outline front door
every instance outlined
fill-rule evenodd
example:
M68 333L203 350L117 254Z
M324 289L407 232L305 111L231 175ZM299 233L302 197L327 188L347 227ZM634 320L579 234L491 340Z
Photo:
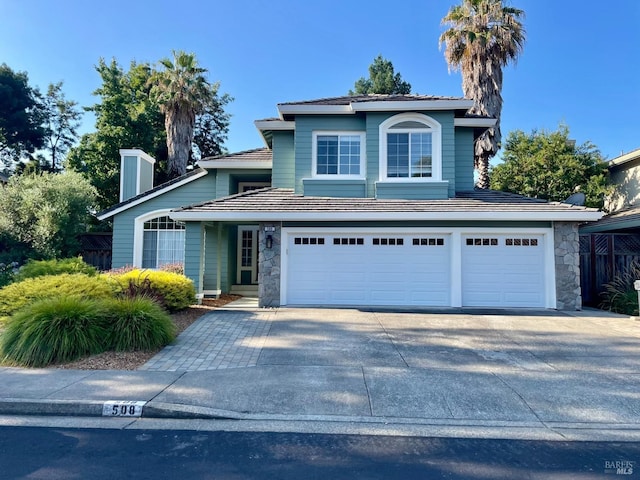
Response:
M237 255L237 279L236 283L240 285L249 285L258 283L258 236L259 228L256 226L238 226L238 232Z

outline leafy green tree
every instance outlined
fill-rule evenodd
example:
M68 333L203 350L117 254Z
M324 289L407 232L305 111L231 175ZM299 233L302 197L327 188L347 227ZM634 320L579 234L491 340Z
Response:
M100 59L96 69L103 83L94 93L99 98L99 102L85 110L94 112L96 119L96 131L82 136L79 145L71 150L67 157L67 167L83 173L99 191L98 205L102 209L118 203L119 198L120 148L141 148L156 158L161 167L156 169L156 183L160 183L166 179L161 166L166 159L166 141L163 126L163 116L158 106L149 96L150 88L149 82L153 71L149 64L132 62L127 72L113 59L108 64L104 59Z
M369 67L369 78L362 77L355 82L354 90L349 90L349 95L372 94L407 94L411 93L411 86L408 82L403 81L400 73L395 73L392 62L383 58L381 54L377 56Z
M503 0L462 0L461 4L451 8L441 22L450 26L440 37L440 43L445 45L445 57L450 69L461 71L464 96L474 100L475 104L469 113L492 117L497 120L496 125L486 131L476 140L474 159L475 167L479 175L477 187L489 188L489 161L498 151L501 141L500 120L502 105L503 68L511 62L516 61L523 49L525 41L525 30L521 21L524 16L523 11L503 4Z
M491 169L491 188L494 189L552 201L563 201L578 190L586 195L586 205L599 208L603 206L604 197L609 191L607 184L607 166L597 148L589 142L579 145L569 138L569 128L562 125L555 132L535 131L527 134L519 130L508 133L502 155L504 161Z
M47 92L42 99L42 107L44 116L45 140L45 149L49 155L50 170L54 172L58 171L61 166L61 160L78 138L77 130L80 125L80 120L82 116L82 112L77 109L77 102L66 99L62 89L63 82L49 84Z
M43 118L39 102L39 92L29 86L27 72L14 72L10 67L3 63L0 67L0 157L6 166L10 165L26 153L30 153L44 145L45 131L42 126Z
M80 246L77 235L86 231L86 227L96 200L96 191L82 175L72 172L60 174L47 173L39 174L27 174L11 177L8 183L0 191L0 262L17 261L21 263L28 258L38 259L67 257L75 255L79 252Z
M204 111L205 107L211 100L213 96L213 89L205 77L206 69L199 67L194 54L188 54L182 51L173 51L173 60L166 58L159 61L164 70L155 73L152 80L153 86L151 92L152 98L159 104L164 116L168 155L168 174L170 178L175 178L185 173L189 161L194 134L196 116Z
M224 145L227 138L230 120L230 115L224 111L224 107L234 99L227 94L218 95L219 83L217 82L211 86L214 92L211 100L205 107L204 111L196 117L194 129L193 148L195 158L200 159L207 157L221 155L226 152Z

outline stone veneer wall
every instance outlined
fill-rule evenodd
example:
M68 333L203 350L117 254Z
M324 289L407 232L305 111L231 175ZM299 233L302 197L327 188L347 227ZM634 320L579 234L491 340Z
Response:
M569 222L554 222L554 238L555 260L556 286L556 308L559 310L581 310L582 306L580 279L579 232L577 223Z
M258 252L258 256L259 272L258 276L259 290L259 307L276 307L280 305L281 252L281 225L270 223L259 223ZM266 239L267 235L271 235L273 240L271 249L266 248ZM265 227L272 227L276 230L272 232L265 232Z

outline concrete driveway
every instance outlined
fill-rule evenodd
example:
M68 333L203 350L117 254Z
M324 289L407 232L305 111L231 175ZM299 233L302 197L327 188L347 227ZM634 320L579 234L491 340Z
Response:
M270 310L243 307L217 310L197 321L143 368L132 372L105 371L101 372L1 368L0 412L21 412L20 408L50 408L53 401L60 408L117 399L146 401L144 416L207 416L287 423L277 428L289 429L292 422L309 422L332 431L403 433L421 435L478 435L513 438L640 440L640 322L594 310L568 314L551 311L475 311L403 312L391 310L288 308ZM335 430L335 425L358 425L358 430ZM35 407L22 401L36 401Z

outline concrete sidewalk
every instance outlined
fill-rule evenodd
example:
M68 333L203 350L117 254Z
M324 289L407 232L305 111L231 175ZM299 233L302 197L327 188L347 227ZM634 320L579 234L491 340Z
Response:
M227 344L226 363L215 356L180 368L164 363L166 371L153 370L154 360L138 371L91 371L44 369L0 368L0 415L23 415L103 416L105 402L140 401L142 418L229 419L252 421L313 421L319 424L334 422L383 426L386 433L391 425L422 425L427 432L451 426L459 436L478 427L488 428L504 437L525 438L640 441L640 323L627 318L586 311L569 316L555 312L475 312L376 312L354 309L238 309L233 306L208 314L185 331L178 342L160 355L156 367L173 355L177 360L195 350L189 338L209 335L209 342ZM195 351L211 349L211 344L200 344Z

